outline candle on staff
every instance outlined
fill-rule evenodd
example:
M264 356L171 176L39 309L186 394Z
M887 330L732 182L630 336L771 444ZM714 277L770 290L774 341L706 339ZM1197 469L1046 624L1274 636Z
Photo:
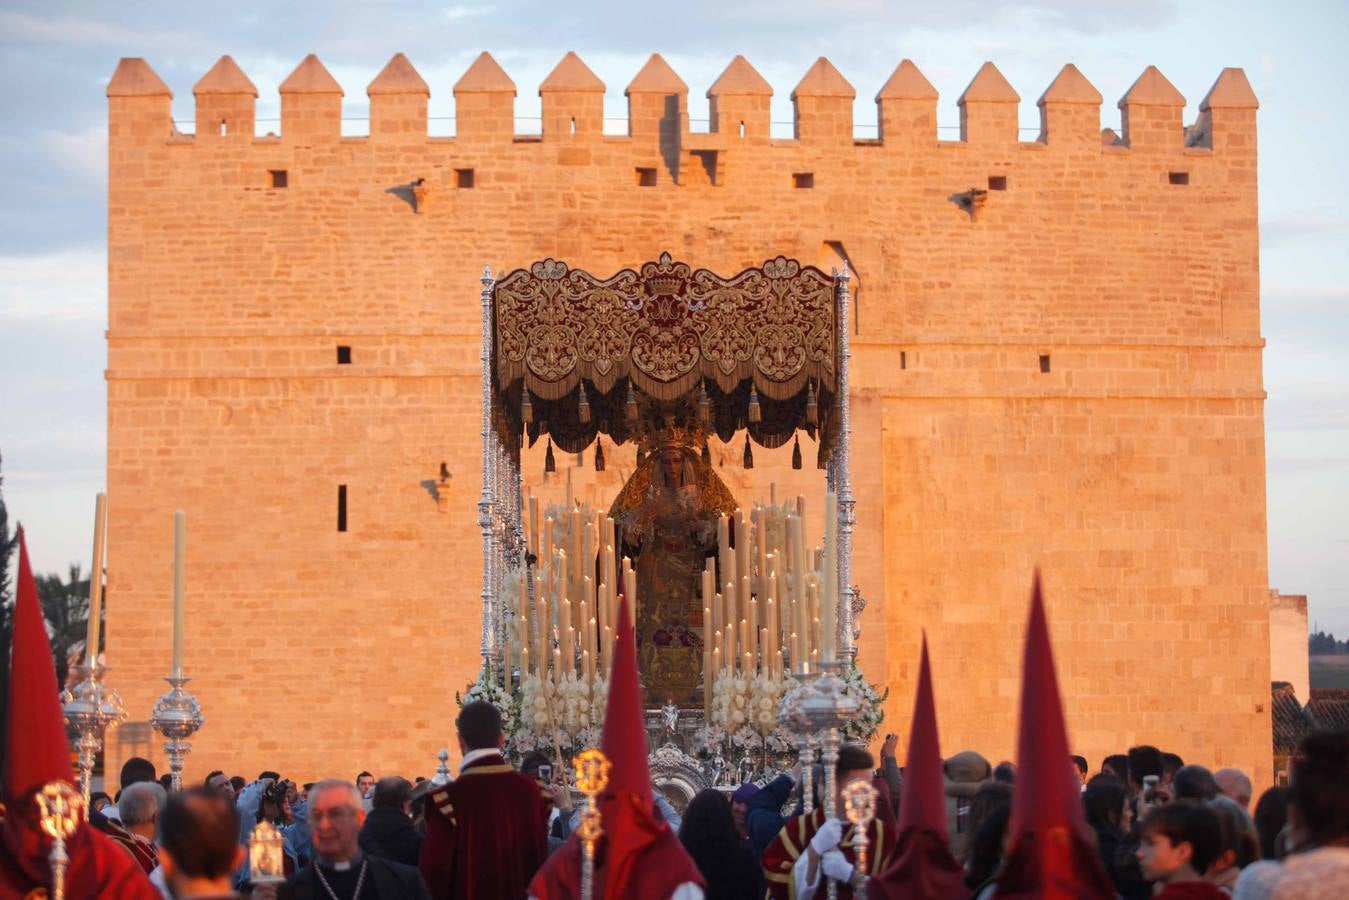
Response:
M748 581L751 574L750 563L750 531L747 517L743 509L737 508L735 512L735 530L734 534L737 577L743 579L744 584L741 604L747 602L750 592Z
M575 630L572 624L572 605L569 598L564 595L560 604L560 613L559 635L561 639L561 660L565 667L564 672L574 672L575 668L574 643Z
M762 676L767 677L771 675L771 657L766 648L769 646L769 631L767 627L760 628L760 644L759 671Z
M186 533L186 513L182 510L176 510L174 518L173 578L173 626L172 649L172 672L175 677L181 677L183 669L184 613Z
M590 637L593 631L592 620L589 614L589 602L584 594L579 605L579 619L581 626L579 633L579 645L580 651L583 655L591 649ZM583 665L582 672L587 671Z
M90 598L86 642L86 661L92 672L96 664L100 637L104 540L106 517L106 494L101 492L96 495L92 564L90 571Z
M523 678L526 671L524 661L527 657L528 650L531 644L531 625L529 613L528 574L524 573L519 581L519 588L517 601L520 645L522 652L521 674Z
M749 627L748 634L747 650L757 658L757 647L759 626L756 602L750 591L750 579L748 575L744 575L740 582L740 594L742 611Z
M530 664L530 656L528 647L522 647L520 660L520 680L522 684L524 680L530 674L529 670Z
M609 626L605 626L603 630L603 638L604 642L603 651L603 674L607 678L612 666L613 642L613 631Z
M822 626L823 631L822 658L827 662L834 662L837 651L837 606L839 597L837 547L837 495L827 491L825 501L825 546L822 570L823 585Z
M537 559L539 555L540 544L539 523L539 504L538 497L531 494L529 498L529 550Z
M552 680L555 685L560 683L562 679L562 661L560 648L554 648L553 653L553 667Z

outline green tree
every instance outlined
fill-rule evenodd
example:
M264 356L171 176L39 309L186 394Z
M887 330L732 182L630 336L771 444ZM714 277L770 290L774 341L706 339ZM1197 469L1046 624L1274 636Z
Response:
M58 685L65 686L71 664L78 662L85 652L89 612L89 579L83 577L79 564L71 564L66 581L56 574L35 575L39 598L51 643Z

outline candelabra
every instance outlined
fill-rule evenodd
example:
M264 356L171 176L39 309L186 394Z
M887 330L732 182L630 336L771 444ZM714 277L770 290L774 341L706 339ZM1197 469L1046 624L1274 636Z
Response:
M591 900L593 893L595 846L603 834L601 814L597 806L597 799L607 786L611 765L610 761L600 750L591 748L584 751L573 759L577 788L586 797L587 803L580 817L579 832L583 847L581 882L581 900Z
M188 739L205 723L198 700L182 686L192 679L177 672L164 678L171 684L171 690L160 696L154 705L149 723L166 738L165 749L169 756L172 790L176 792L182 789L181 777L184 759L191 749Z
M868 874L868 855L870 840L869 832L871 824L874 819L878 793L875 787L865 779L857 778L844 787L844 800L847 819L854 827L855 875L860 885L865 885ZM864 886L859 892L855 890L855 894L866 895Z
M826 818L837 818L836 798L836 771L841 740L839 730L859 709L859 702L846 694L846 685L837 673L844 667L842 662L833 660L820 664L820 675L802 677L801 683L782 699L779 709L779 722L799 735L804 735L803 760L809 751L811 736L822 733L822 761L824 773L823 802ZM830 900L837 900L837 883L830 879L828 889Z
M63 781L54 781L44 785L35 798L39 808L39 827L53 841L49 857L52 873L52 900L64 900L64 875L70 859L65 843L76 831L87 807L82 803L80 797L69 784ZM42 895L40 888L28 896Z
M78 750L81 779L81 790L85 809L89 807L92 773L96 755L102 748L106 729L124 720L126 716L119 694L107 687L99 680L96 668L86 663L76 667L74 685L62 694L63 709L68 737Z

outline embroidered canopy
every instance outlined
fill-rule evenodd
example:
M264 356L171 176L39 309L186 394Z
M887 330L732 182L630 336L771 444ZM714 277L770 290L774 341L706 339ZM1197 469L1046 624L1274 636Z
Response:
M493 371L498 426L507 447L518 447L523 432L533 441L545 432L566 452L579 452L602 432L620 444L637 436L629 399L669 408L671 404L702 403L710 430L726 441L743 427L762 446L775 447L787 442L797 430L820 431L823 459L839 369L835 279L817 268L781 256L727 278L677 261L664 252L658 260L602 278L549 258L505 275L493 288Z

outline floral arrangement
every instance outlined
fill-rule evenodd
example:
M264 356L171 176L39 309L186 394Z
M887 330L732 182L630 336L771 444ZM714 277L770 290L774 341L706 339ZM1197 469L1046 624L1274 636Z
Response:
M467 703L478 701L486 701L497 707L504 723L518 722L520 715L520 698L501 683L489 660L484 665L476 681L470 685L464 695L456 694L456 702L461 707Z
M842 677L845 686L844 693L859 703L858 711L841 730L844 740L856 742L869 742L878 731L884 720L884 704L890 691L887 686L883 692L878 692L873 685L866 680L858 666L854 663L847 668Z

